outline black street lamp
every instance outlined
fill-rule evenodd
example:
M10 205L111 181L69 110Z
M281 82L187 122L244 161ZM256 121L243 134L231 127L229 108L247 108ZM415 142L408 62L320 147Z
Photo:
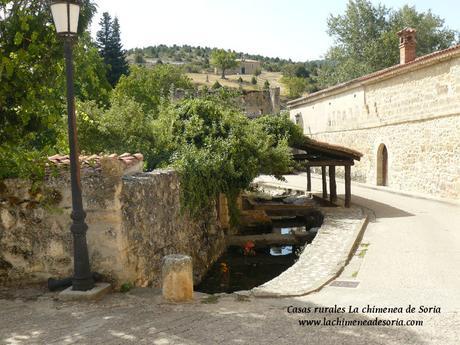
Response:
M85 221L86 214L83 209L80 175L79 152L77 134L75 111L74 86L73 83L74 76L72 51L74 42L76 41L80 9L80 5L78 1L67 0L69 1L51 1L51 10L57 33L64 40L64 46L66 66L67 98L68 122L68 130L70 154L70 162L72 201L72 211L71 218L72 220L71 231L73 235L74 259L74 274L72 280L72 289L79 291L86 291L94 288L94 280L90 268L88 251L86 238L86 234L88 227Z

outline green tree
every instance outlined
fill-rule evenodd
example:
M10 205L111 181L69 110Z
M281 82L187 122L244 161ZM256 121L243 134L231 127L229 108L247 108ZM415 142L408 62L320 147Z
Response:
M225 80L225 72L226 70L237 66L236 55L234 52L227 51L223 49L216 49L212 51L211 56L211 61L210 59L211 64L221 70L221 78Z
M43 165L34 159L43 160L47 155L66 148L66 122L64 61L62 43L56 36L48 1L43 0L35 1L28 0L18 1L10 1L0 0L0 160L0 177L36 175L43 172ZM107 102L109 85L105 79L104 64L96 52L87 29L95 10L94 2L83 0L82 4L79 28L79 39L74 49L75 59L75 89L77 98L92 99L102 105Z
M111 153L116 152L120 153L127 152L139 152L143 153L148 166L151 170L158 163L156 142L153 130L154 118L153 113L145 113L141 104L130 98L125 97L121 98L112 98L112 103L110 108L106 110L100 108L93 102L82 102L78 103L78 119L80 146L82 150L88 153L102 152Z
M261 173L280 175L289 171L292 164L291 157L286 139L277 140L274 136L264 131L263 127L260 123L251 121L240 112L230 107L222 106L217 102L207 99L195 99L184 101L176 105L172 105L160 114L157 131L164 141L163 146L170 150L172 165L179 171L181 178L182 204L194 215L199 215L210 208L218 193L225 193L233 206L238 193L243 189L248 188L253 179Z
M281 78L281 82L285 85L288 90L288 97L292 99L293 98L297 98L299 97L307 90L308 84L307 80L305 78L297 77L292 77L284 76Z
M121 76L122 75L126 75L129 73L129 69L128 64L126 60L126 52L123 48L121 41L120 32L120 26L119 21L117 17L115 17L112 24L112 35L111 39L112 53L111 73L113 80L109 76L109 80L114 86ZM111 82L115 80L115 84Z
M134 56L134 62L137 64L144 64L145 62L144 56L142 52L136 52Z
M454 43L458 33L445 27L443 20L429 11L425 13L417 11L415 7L405 6L398 10L390 9L380 4L375 6L368 0L349 0L345 13L337 16L331 15L328 20L328 32L335 40L335 44L328 52L326 56L327 63L319 70L319 82L323 88L337 83L342 82L397 64L399 59L398 39L396 33L405 27L414 27L417 31L417 55L423 55L441 49L446 48Z
M99 24L101 28L97 33L96 38L100 54L103 58L105 63L108 67L107 72L107 78L112 86L115 86L122 75L127 75L129 71L128 65L125 56L125 52L122 47L120 35L120 27L118 18L112 19L108 12L104 12Z
M172 65L164 64L158 64L151 68L147 69L146 67L134 66L128 76L122 76L117 85L113 91L113 97L119 100L125 98L129 98L139 103L145 113L150 113L157 116L160 103L163 101L167 102L170 96L171 88L189 90L193 88L191 81L188 77L184 75L181 69Z
M296 77L307 78L310 76L310 72L308 71L303 63L297 63L295 64L289 64L285 65L282 69L282 72L283 76L292 77Z

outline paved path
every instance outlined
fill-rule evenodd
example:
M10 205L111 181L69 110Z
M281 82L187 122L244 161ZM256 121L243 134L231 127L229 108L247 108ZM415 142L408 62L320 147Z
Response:
M361 268L355 278L360 282L358 289L351 289L328 286L319 293L305 298L305 300L327 305L354 303L377 305L392 305L437 306L441 307L441 314L426 314L422 316L429 318L429 325L419 328L410 328L418 333L424 334L429 344L460 344L460 242L460 207L443 203L400 195L353 185L352 190L352 202L367 209L371 219L361 243L368 245ZM295 187L305 188L306 176L288 176L286 184ZM313 178L313 191L321 191L320 179ZM338 183L339 197L345 197L339 192L344 190L343 183ZM414 318L421 316L416 314Z
M242 300L233 295L222 296L216 303L203 303L198 299L194 304L180 305L164 304L152 289L136 290L127 294L112 294L97 304L55 302L52 294L33 289L0 291L0 344L265 344L374 345L378 344L423 345L458 345L460 337L460 229L460 208L453 206L353 186L353 202L366 207L373 216L363 239L366 249L354 278L360 285L356 288L348 288L328 286L314 294L293 298ZM323 326L299 326L299 319L324 319L328 320L343 319L367 324L376 318L424 321L423 326L349 326L345 327ZM351 306L404 307L410 304L418 309L419 305L440 307L440 313L415 314L385 313L338 313L337 308ZM291 184L303 183L304 177L288 178ZM295 306L308 313L300 314L289 313ZM331 307L326 314L317 308ZM8 294L7 299L1 299L2 294ZM204 302L216 302L205 298ZM344 189L339 183L339 191Z

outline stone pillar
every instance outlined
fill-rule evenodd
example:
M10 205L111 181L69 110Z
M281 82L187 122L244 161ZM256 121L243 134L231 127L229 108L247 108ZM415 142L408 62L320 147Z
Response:
M192 260L189 256L177 254L168 255L163 258L162 269L162 294L165 299L172 302L183 302L193 300L193 287Z

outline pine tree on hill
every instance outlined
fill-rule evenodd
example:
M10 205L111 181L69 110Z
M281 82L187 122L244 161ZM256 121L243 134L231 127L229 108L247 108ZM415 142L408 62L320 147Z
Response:
M105 63L108 67L107 78L111 85L115 86L122 75L127 75L129 72L128 64L125 57L125 52L122 47L120 35L120 27L118 19L116 16L113 22L108 12L104 12L100 22L101 29L97 33L96 39L100 54L103 58Z

